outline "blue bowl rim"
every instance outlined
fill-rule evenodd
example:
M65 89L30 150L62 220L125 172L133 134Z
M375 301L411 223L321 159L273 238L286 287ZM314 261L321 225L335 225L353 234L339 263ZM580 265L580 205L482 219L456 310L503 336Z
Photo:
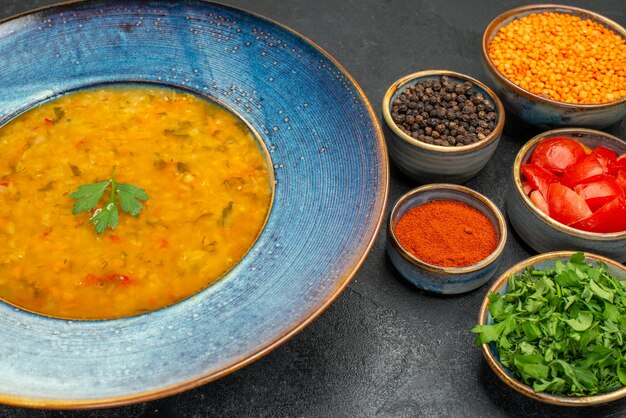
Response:
M445 154L459 154L483 148L495 141L500 137L505 123L505 112L504 107L498 96L486 85L475 78L456 72L448 70L424 70L407 75L393 82L386 92L383 99L382 106L382 113L385 121L394 134L409 144L429 151L439 152ZM486 92L496 108L497 122L492 132L483 139L467 145L459 146L445 146L430 144L423 142L408 135L399 128L393 120L391 116L391 99L398 89L403 85L411 81L416 82L419 78L445 76L459 80L468 81Z
M495 374L508 386L520 393L531 398L548 404L575 407L598 405L616 400L626 396L626 386L617 389L603 394L579 397L570 397L555 395L543 392L536 392L529 386L523 383L509 373L494 355L488 343L481 344L481 350L486 361ZM559 259L568 258L577 251L556 251L536 255L521 261L509 268L496 279L485 295L478 316L478 325L486 325L489 312L489 296L492 292L496 292L507 283L509 278L516 273L540 262ZM626 272L626 266L612 259L592 253L584 252L585 259L604 263Z
M626 142L614 136L604 132L596 130L583 128L560 128L543 132L530 139L518 152L514 161L513 168L513 180L516 192L518 196L531 213L544 223L560 232L580 238L596 241L611 241L626 238L626 231L607 233L601 233L585 231L568 226L553 219L541 211L531 202L529 197L523 191L521 176L521 168L523 157L540 142L549 137L572 134L593 135L604 137L609 141L614 141L626 148Z
M441 183L423 185L408 192L398 199L390 213L388 220L388 226L387 231L388 239L396 252L397 252L406 260L417 267L437 274L460 275L478 271L497 261L505 248L508 234L505 218L497 206L489 199L485 196L465 186L455 184ZM447 267L430 264L423 261L413 255L402 246L395 235L393 219L400 206L407 200L415 195L440 190L448 190L458 194L464 194L485 205L495 217L497 221L497 225L493 225L499 232L500 237L496 248L489 256L477 263L469 266L461 267ZM455 200L447 198L442 200Z
M614 21L603 16L595 12L585 9L566 5L548 4L536 4L518 7L511 9L499 15L490 22L483 33L482 44L482 57L492 75L501 83L505 85L508 89L530 100L542 103L553 107L570 109L593 110L608 108L622 104L626 104L626 96L622 97L610 102L598 104L576 104L558 101L543 97L524 89L511 81L502 74L495 66L490 57L488 52L490 42L500 28L501 23L505 20L512 18L516 19L523 16L534 13L549 12L558 12L575 15L581 15L603 25L617 34L626 40L626 29Z

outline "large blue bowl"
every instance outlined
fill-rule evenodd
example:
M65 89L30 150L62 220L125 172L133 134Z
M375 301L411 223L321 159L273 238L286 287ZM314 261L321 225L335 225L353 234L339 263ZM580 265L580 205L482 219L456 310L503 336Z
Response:
M106 321L67 321L35 315L0 302L0 402L46 408L103 407L148 400L172 394L214 380L261 357L306 326L338 296L361 265L379 229L387 198L388 170L385 142L372 108L356 83L336 61L305 38L278 24L240 10L200 1L172 2L164 1L99 1L65 4L6 20L0 26L0 122L4 122L23 111L63 93L93 85L131 81L170 85L209 97L240 115L260 136L271 156L276 181L273 205L264 230L245 258L219 282L179 304L137 317Z

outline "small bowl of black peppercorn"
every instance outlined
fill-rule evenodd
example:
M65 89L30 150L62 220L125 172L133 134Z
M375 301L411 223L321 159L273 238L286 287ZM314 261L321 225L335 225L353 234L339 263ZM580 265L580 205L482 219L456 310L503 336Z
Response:
M385 134L391 158L400 171L419 183L447 182L452 183L464 183L477 174L488 162L499 143L505 119L504 109L499 99L491 89L476 79L456 72L444 70L420 71L401 78L391 85L384 96L382 111L385 122Z

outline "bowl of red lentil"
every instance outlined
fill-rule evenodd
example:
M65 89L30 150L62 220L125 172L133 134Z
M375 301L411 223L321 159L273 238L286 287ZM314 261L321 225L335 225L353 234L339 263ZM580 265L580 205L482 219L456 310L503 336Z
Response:
M400 78L389 87L383 99L382 114L386 123L383 127L390 156L401 172L421 184L438 182L453 183L463 183L473 177L488 163L500 140L505 118L504 107L494 92L481 82L469 76L448 70L429 70L414 73Z
M525 122L545 128L572 126L602 128L616 123L626 116L626 30L615 22L594 12L574 7L557 5L529 5L510 10L495 18L485 30L482 43L482 55L488 77L507 109Z
M430 292L444 294L457 294L474 290L489 281L497 272L502 254L507 238L507 227L503 215L495 204L485 196L469 188L459 185L442 183L422 186L407 193L400 198L391 211L388 222L388 233L387 254L397 270L406 280L419 288Z

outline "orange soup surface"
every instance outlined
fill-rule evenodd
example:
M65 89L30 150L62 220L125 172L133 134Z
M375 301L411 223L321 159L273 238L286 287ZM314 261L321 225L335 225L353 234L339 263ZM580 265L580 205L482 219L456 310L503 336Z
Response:
M217 280L242 259L257 238L268 216L273 190L267 155L250 131L237 117L217 105L190 94L169 89L144 86L126 86L90 89L66 95L22 114L0 129L0 299L25 309L50 316L72 319L105 319L135 315L167 306L195 294ZM136 217L119 209L119 224L98 234L90 220L95 210L72 214L75 199L69 197L80 186L110 179L115 167L115 181L143 188L149 197ZM110 187L95 208L105 207L110 196Z

